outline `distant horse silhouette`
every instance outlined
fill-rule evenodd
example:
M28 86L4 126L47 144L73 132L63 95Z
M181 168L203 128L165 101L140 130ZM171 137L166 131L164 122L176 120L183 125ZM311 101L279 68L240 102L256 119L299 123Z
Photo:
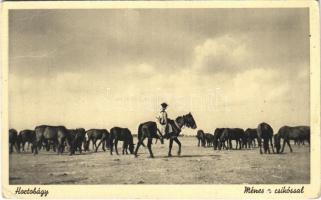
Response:
M263 122L259 124L257 129L258 139L258 143L260 150L260 154L262 154L262 138L263 140L264 153L268 153L267 152L270 154L269 142L272 148L273 153L274 153L274 149L272 141L273 135L273 131L272 127L268 124L264 122Z
M200 145L200 143L202 147L205 147L205 142L206 144L205 138L205 134L203 130L198 130L197 133L196 137L198 141L198 148Z
M158 130L156 122L150 121L140 124L138 128L138 143L135 150L135 157L137 157L137 153L140 146L143 142L145 138L148 138L148 142L147 145L150 155L151 158L154 158L151 147L153 138L157 138L161 139L162 144L163 142L163 136L159 130ZM171 153L172 146L174 141L178 144L179 148L178 153L179 156L181 153L181 144L177 137L179 136L182 127L185 126L196 130L197 126L193 117L191 113L189 113L186 115L180 116L175 119L175 121L170 119L167 121L172 125L173 129L173 133L171 133L170 137L165 139L170 139L168 156L172 156ZM159 132L160 136L156 133Z
M13 152L13 148L14 146L16 150L19 154L20 152L20 142L19 140L17 131L14 129L9 129L9 153L12 153Z

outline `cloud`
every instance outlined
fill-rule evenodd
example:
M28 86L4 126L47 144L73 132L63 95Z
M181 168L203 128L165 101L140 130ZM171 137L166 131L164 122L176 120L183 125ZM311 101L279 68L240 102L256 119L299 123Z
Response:
M169 105L169 115L173 118L188 112L192 112L200 128L210 131L219 126L242 127L253 127L261 121L271 122L273 127L290 123L307 124L309 117L309 65L308 14L307 10L287 9L244 9L184 9L108 10L19 10L10 14L10 53L9 72L10 124L18 128L29 128L42 123L63 124L69 127L82 126L86 128L100 127L125 126L136 131L138 123L149 120L154 120L159 110L159 104L165 100Z
M247 69L248 67L246 61L250 59L251 53L246 44L241 38L236 39L228 35L223 36L218 38L210 39L206 39L205 42L195 47L194 52L194 58L195 58L193 66L196 70L207 73L221 73L223 72L228 73L239 72Z

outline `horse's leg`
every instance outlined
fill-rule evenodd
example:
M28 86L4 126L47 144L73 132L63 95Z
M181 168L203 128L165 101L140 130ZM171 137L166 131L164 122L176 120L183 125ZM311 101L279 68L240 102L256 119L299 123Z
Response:
M13 145L14 144L10 143L9 148L9 152L10 154L13 153Z
M178 155L181 155L181 144L177 137L175 138L174 139L174 140L178 145L179 146Z
M270 137L270 142L273 154L275 153L274 148L272 141L272 137Z
M151 159L152 158L154 157L151 149L152 142L152 138L148 138L148 142L147 145L150 155Z
M96 145L97 139L94 139L92 140L93 144L93 149L96 153L98 151L97 144Z
M126 143L124 140L122 148L122 153L124 156L125 151L125 147Z
M17 153L20 153L20 149L17 141L16 143L15 141L14 146L15 148Z
M57 148L55 144L53 144L53 151L56 152L56 148ZM50 146L49 147L50 149Z
M168 156L171 157L172 156L171 151L173 143L173 139L171 137L170 139L169 145L169 149Z
M110 155L113 155L113 148L114 142L113 144L113 139L110 139Z
M95 139L93 138L91 139L92 145L92 151L94 151L95 147L95 141L94 143Z
M262 154L262 139L260 139L262 138L258 139L258 145L260 149L260 154Z
M56 152L58 156L60 152L62 147L61 147L60 143L61 145L60 139L57 139L57 152ZM50 144L48 144L49 148L50 150ZM49 143L50 143L50 141L46 141Z
M287 139L283 139L283 145L281 151L282 154L284 151L286 140Z
M61 150L60 154L63 154L65 147L65 139L62 139L61 142Z
M116 137L115 139L115 151L117 155L119 155L117 147L118 143L118 139Z
M102 148L105 153L106 149L106 147L105 149L106 145L106 141L109 139L106 139L102 140Z
M101 139L96 147L95 152L97 152L100 145L101 145L102 141Z
M143 144L143 139L144 141L145 137L141 137L141 138L138 142L134 153L135 157L137 157L137 153L140 146L141 145ZM112 149L112 144L111 147Z
M286 141L290 149L291 154L293 151L291 147L290 142L288 139L287 141Z
M129 142L126 141L125 150L126 155L128 155L128 152Z
M266 141L266 146L268 153L269 155L270 153L269 140L269 138L267 138Z
M23 152L25 152L25 147L24 149L25 145L26 142L21 142L22 153ZM29 149L29 141L28 143L28 151Z
M198 148L200 145L200 139L198 139Z
M232 140L230 139L228 140L229 148L230 149L232 150L233 149L232 144Z

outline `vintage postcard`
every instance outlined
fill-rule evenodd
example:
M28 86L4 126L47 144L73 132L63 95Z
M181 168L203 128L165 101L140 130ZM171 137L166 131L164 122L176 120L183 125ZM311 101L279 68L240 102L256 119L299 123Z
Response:
M320 40L318 4L314 1L163 1L157 1L58 2L3 2L1 10L2 96L2 195L6 198L36 199L43 198L85 198L126 199L130 198L159 199L220 199L224 198L241 199L303 199L318 198L320 194Z

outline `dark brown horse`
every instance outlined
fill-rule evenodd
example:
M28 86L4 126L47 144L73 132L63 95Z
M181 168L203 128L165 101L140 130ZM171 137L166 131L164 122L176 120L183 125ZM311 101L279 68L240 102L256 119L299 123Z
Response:
M293 151L290 144L290 140L299 141L303 141L305 140L309 142L310 144L310 127L308 126L300 126L292 127L288 126L284 126L280 128L277 135L276 136L275 140L275 144L278 143L278 146L276 147L277 153L283 153L285 145L286 144L289 146L290 152L294 152ZM280 139L283 139L283 143L281 151L280 150L281 147L280 143Z
M128 149L132 155L134 152L134 148L133 137L129 129L127 128L113 127L110 131L109 143L110 145L110 153L112 156L113 149L113 145L115 146L115 150L117 155L118 155L118 151L117 147L118 141L123 141L122 155L126 154L124 153L128 154L127 148Z
M223 142L221 143L220 139L225 128L216 128L214 132L214 136L213 143L214 150L218 150L217 149L221 150L221 148L223 148L227 149L226 144L225 146L225 142Z
M86 133L84 128L79 128L75 129L69 129L69 132L71 136L71 154L75 154L76 151L79 151L80 155L82 152L82 147L84 143L85 145L85 137Z
M105 129L91 129L87 131L86 132L86 138L85 151L88 151L89 149L89 145L91 140L93 144L93 149L96 149L93 151L97 152L98 149L101 144L102 144L102 147L103 151L106 151L105 147L109 148L109 132ZM97 144L96 144L97 140L100 140L97 146Z
M34 154L38 154L38 148L40 148L43 142L45 142L47 147L48 147L50 143L53 143L56 148L57 146L57 154L62 154L64 151L66 141L68 145L71 146L71 139L72 139L70 134L66 127L62 126L56 126L40 125L42 126L38 126L35 128L36 136L36 144L34 150ZM72 149L71 147L70 150Z
M247 140L248 138L247 143L248 141L248 147L251 148L256 147L256 144L255 139L256 141L258 137L257 134L257 129L255 129L249 128L245 130L245 135L249 136L248 137Z
M30 143L31 145L31 151L33 154L36 143L36 135L34 130L30 130L26 129L27 130L23 130L19 132L19 136L18 137L20 138L22 150L24 153L25 149L25 144L28 143L28 150L29 148Z
M200 143L202 147L205 147L206 142L205 139L205 134L203 130L198 130L197 133L196 137L198 141L198 148L200 145Z
M17 131L14 129L9 129L9 153L12 153L13 152L13 148L14 146L16 150L19 154L20 152L20 142L19 140Z
M178 137L181 132L181 128L184 126L194 129L198 128L193 117L191 113L189 113L186 115L180 116L175 119L175 121L170 119L168 121L172 126L173 127L173 131L169 136L168 138L165 138L170 140L169 144L169 148L168 157L172 156L171 151L174 140L178 145L179 147L178 154L179 156L181 153L181 144L179 140L178 141ZM137 153L140 146L143 142L145 138L148 138L148 142L147 145L150 155L151 158L154 158L151 147L153 138L160 138L162 143L163 139L163 137L159 130L158 130L156 122L149 121L144 123L140 124L138 130L138 143L135 150L135 155L137 158ZM157 134L158 131L160 135Z
M272 141L273 135L273 131L272 127L268 124L264 122L263 122L259 124L257 129L258 137L258 143L260 150L260 154L262 154L262 139L263 141L264 153L268 153L267 152L270 154L269 142L272 148L273 153L274 153L274 149Z
M214 141L214 135L213 135L209 133L205 133L205 138L207 147L209 147L213 145Z
M232 140L235 140L236 142L236 149L241 149L242 147L242 139L244 134L244 130L240 128L225 128L221 135L220 139L221 145L219 146L223 146L223 143L227 142L228 144L228 149L233 149L232 144Z

